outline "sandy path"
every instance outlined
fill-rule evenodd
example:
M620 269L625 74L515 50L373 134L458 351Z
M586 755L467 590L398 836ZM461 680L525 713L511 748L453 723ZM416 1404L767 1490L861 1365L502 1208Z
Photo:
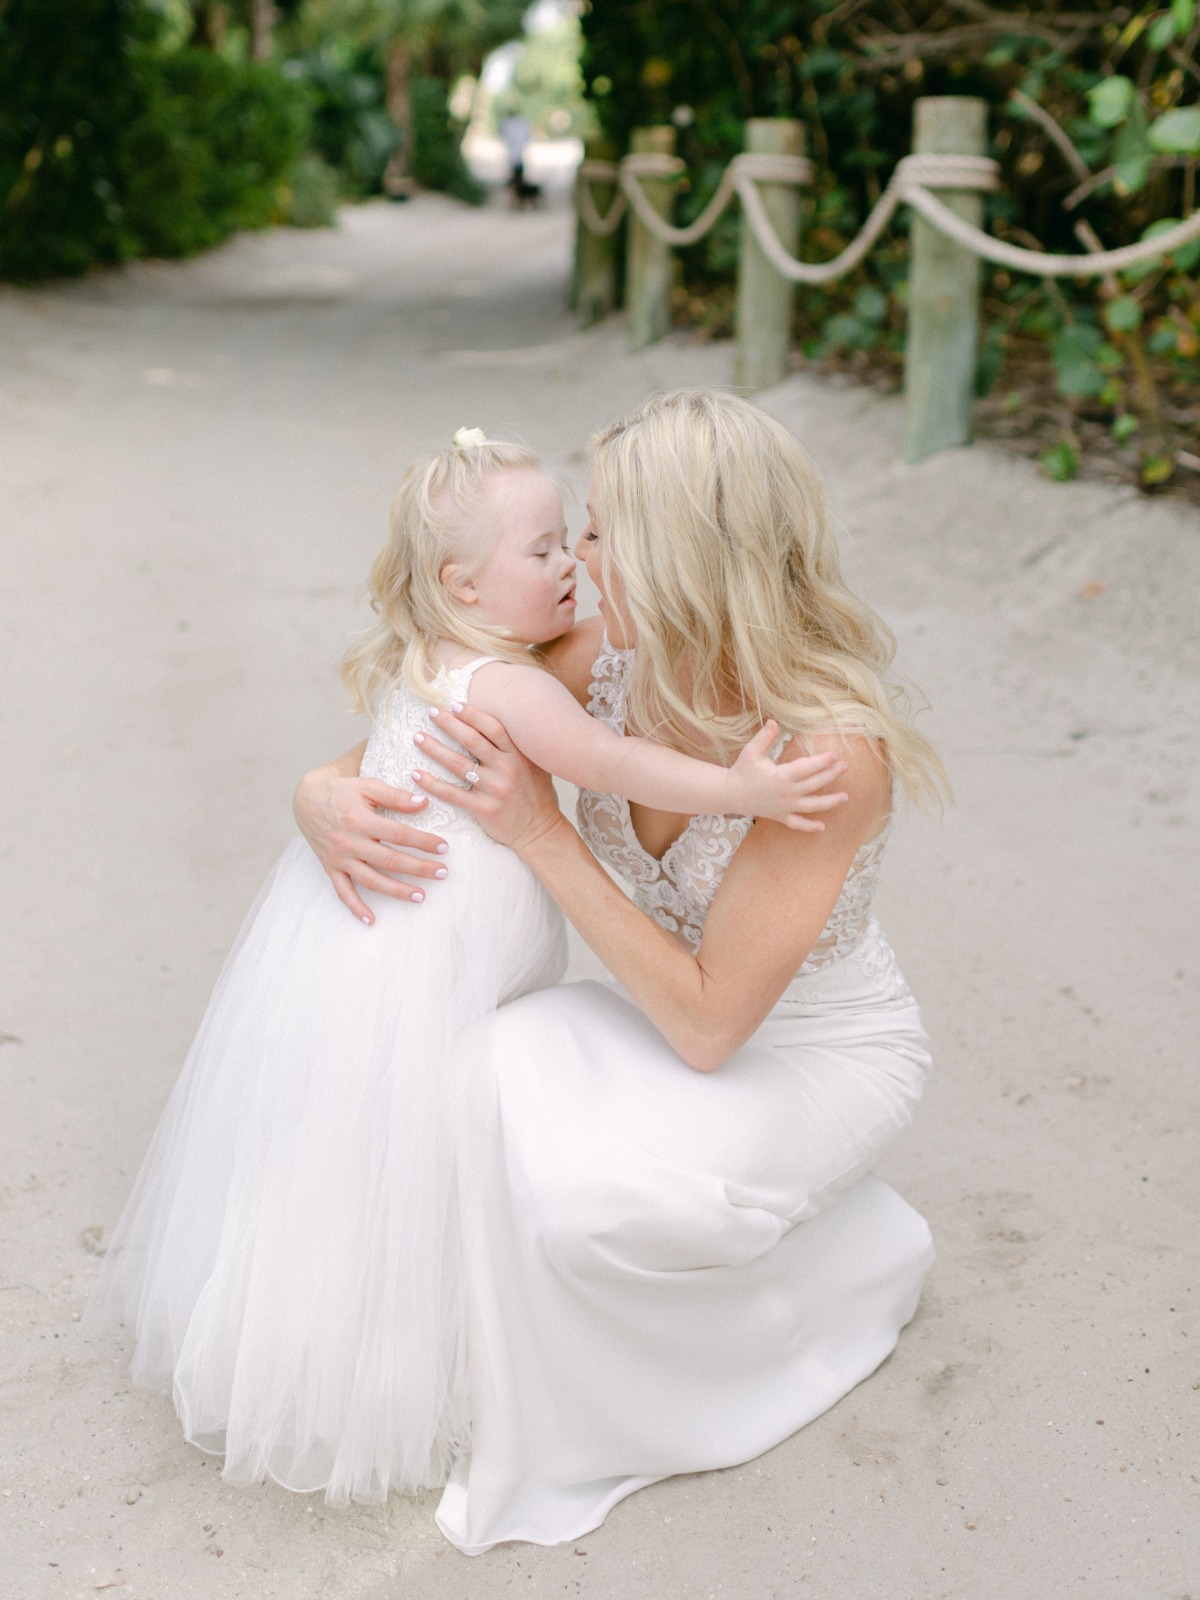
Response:
M936 1039L940 1071L917 1125L883 1170L931 1220L941 1255L917 1320L883 1370L833 1411L756 1464L645 1490L573 1550L507 1547L468 1563L435 1533L429 1498L337 1513L271 1486L234 1492L181 1439L168 1401L127 1388L119 1349L84 1345L76 1323L97 1259L252 890L291 831L287 796L300 770L353 739L333 671L401 464L466 422L522 434L579 487L590 430L657 386L728 381L729 350L676 343L628 359L616 325L577 337L560 303L568 248L565 218L477 214L428 200L350 212L338 233L244 238L209 258L0 299L0 817L0 1541L0 1600L91 1595L111 1579L132 1597L479 1597L503 1594L742 1599L1086 1596L1091 1600L1200 1595L1200 1327L1196 1265L1196 749L1200 525L1193 514L1094 486L1055 487L987 448L898 467L898 405L794 379L765 400L805 438L829 479L854 575L898 630L904 668L928 693L959 798L943 827L911 821L895 847L882 911Z

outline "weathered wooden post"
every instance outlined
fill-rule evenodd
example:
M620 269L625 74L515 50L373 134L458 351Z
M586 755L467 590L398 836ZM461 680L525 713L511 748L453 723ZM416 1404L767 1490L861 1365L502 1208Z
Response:
M658 341L669 331L671 320L670 298L673 281L673 259L670 245L658 239L637 217L631 208L628 219L626 297L629 348L635 351ZM633 129L631 139L631 154L674 155L676 131L672 125ZM669 219L677 185L674 178L639 179L649 204L665 219Z
M978 339L980 263L976 255L944 237L929 223L914 214L912 224L905 382L906 412L906 460L914 463L933 453L970 442ZM986 101L972 97L927 97L916 100L914 111L914 152L979 156L986 154ZM978 192L938 189L938 198L964 220L982 225L982 197Z
M581 218L577 216L575 266L571 303L584 327L591 326L611 313L616 302L616 231L600 236L589 229ZM617 194L616 184L593 182L589 186L596 210L602 218L608 214ZM607 139L595 138L585 143L585 161L616 161L616 147Z
M787 374L795 287L777 272L762 252L743 209L740 225L738 277L737 281L735 383L738 388L753 391L779 383ZM798 254L802 197L796 184L761 182L758 186L764 208L782 245L792 255ZM781 118L756 118L746 121L745 148L748 152L776 155L803 156L806 130L801 122Z

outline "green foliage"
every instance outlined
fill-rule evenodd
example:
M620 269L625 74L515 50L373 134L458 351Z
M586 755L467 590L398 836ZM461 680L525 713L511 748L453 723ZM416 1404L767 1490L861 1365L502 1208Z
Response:
M287 216L286 178L306 146L307 109L302 93L272 65L231 61L209 50L186 48L171 53L145 52L139 65L146 92L146 110L128 129L122 145L123 201L127 225L141 253L163 256L191 254L215 244L237 229L261 227Z
M1079 463L1079 451L1074 443L1064 440L1041 455L1040 461L1043 468L1051 479L1057 482L1069 481L1076 475Z
M293 47L285 67L247 60L249 12L245 0L201 5L198 0L0 0L0 276L22 281L80 272L139 254L180 255L206 248L236 230L285 221L318 226L332 222L337 196L376 193L403 137L387 107L386 82L394 52L403 52L411 111L410 169L418 181L474 201L483 196L463 165L446 105L450 77L478 68L487 49L518 31L525 0L285 0L277 37Z
M337 174L315 152L306 151L295 164L288 176L284 191L287 220L291 225L306 228L335 226L339 189Z
M289 77L305 86L311 112L311 148L336 175L340 189L349 197L362 197L381 192L384 172L401 139L398 128L386 109L383 60L373 47L335 36L286 61L284 70Z
M538 134L552 136L573 133L584 138L594 131L594 119L584 95L579 62L583 39L578 17L569 14L556 23L523 39L515 62L511 87L496 96L491 109L497 118L518 113L525 116Z
M121 205L123 129L144 110L145 86L136 68L137 51L149 32L138 0L29 0L9 0L0 11L0 276L23 281L48 275L78 273L95 264L122 260L135 249Z
M1069 396L1098 396L1103 392L1107 379L1105 367L1121 361L1119 355L1106 341L1100 329L1089 323L1078 322L1063 328L1053 339L1051 347L1060 392Z
M1142 313L1140 305L1131 295L1122 295L1108 302L1104 310L1104 320L1107 327L1114 332L1132 332L1140 326L1142 321Z
M1091 120L1098 128L1109 129L1117 127L1127 119L1136 99L1136 92L1133 82L1125 76L1115 75L1102 78L1087 91L1088 114Z
M1196 155L1200 154L1200 107L1192 106L1169 111L1155 121L1148 131L1147 139L1152 149L1160 153Z
M312 99L314 146L325 161L338 172L345 192L359 196L402 188L404 176L475 204L486 195L467 170L459 148L463 131L447 110L451 86L462 74L476 75L490 49L519 33L527 0L307 0L284 35L289 52L288 71L307 85Z
M73 273L140 254L183 255L218 242L234 229L262 225L286 215L286 178L304 148L307 124L306 97L273 67L229 58L204 49L166 49L157 13L139 0L11 0L0 8L0 192L5 198L0 240L0 275L20 281Z
M913 101L921 95L974 94L989 102L990 152L1001 164L1002 189L986 201L987 226L999 236L1030 248L1079 251L1078 223L1113 248L1162 231L1195 208L1200 109L1195 65L1200 42L1198 0L1169 0L1134 10L1113 0L1004 0L948 6L939 0L593 0L583 15L585 82L606 136L622 150L633 126L674 121L690 181L681 189L677 220L688 221L705 205L727 160L740 149L748 116L790 115L805 122L817 180L803 195L804 254L828 260L853 238L911 139ZM1156 382L1200 398L1200 291L1193 276L1200 264L1199 240L1166 260L1122 275L1119 290L1088 280L1052 285L989 267L984 273L985 328L976 380L980 394L997 384L1011 349L1038 340L1071 407L1136 415L1149 459L1169 460ZM902 345L908 242L895 226L887 232L858 271L825 288L797 290L797 336L806 354L858 364L884 361ZM684 286L679 303L690 307L728 285L736 262L736 220L730 213L705 241L681 254ZM884 315L864 315L863 289L886 300Z
M425 77L412 80L411 94L414 146L410 168L412 177L424 187L438 190L473 204L482 204L487 192L467 170L460 148L461 130L453 127L448 107L447 85L441 78Z
M447 86L466 72L477 76L485 56L496 46L520 34L522 19L529 0L307 0L291 33L301 52L337 41L356 49L374 53L381 62L390 48L400 43L408 54L418 75L440 78Z

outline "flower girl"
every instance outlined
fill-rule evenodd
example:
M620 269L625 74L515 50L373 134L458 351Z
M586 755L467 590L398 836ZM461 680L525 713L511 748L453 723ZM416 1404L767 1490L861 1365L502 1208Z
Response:
M446 878L418 905L373 894L374 928L348 918L306 842L296 839L273 868L230 954L117 1229L88 1313L89 1324L115 1317L134 1328L133 1379L171 1392L187 1439L225 1457L224 1478L237 1484L271 1478L296 1491L324 1490L333 1504L442 1483L469 1436L463 1367L464 1290L455 1214L456 1163L472 1162L470 1100L481 1064L459 1042L497 1004L561 979L565 964L564 924L534 875L463 813L432 800L422 822L450 840ZM472 435L408 470L392 507L389 539L370 575L375 624L346 660L345 677L374 722L361 772L409 788L434 707L470 700L500 718L527 757L571 782L668 810L765 816L803 827L806 803L831 777L827 756L776 764L769 755L777 730L769 723L727 770L603 727L538 663L533 649L568 632L574 619L574 579L559 495L527 450Z

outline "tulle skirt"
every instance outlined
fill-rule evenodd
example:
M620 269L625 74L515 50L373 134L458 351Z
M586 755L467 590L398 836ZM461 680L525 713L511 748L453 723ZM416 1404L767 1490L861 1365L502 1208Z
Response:
M469 1440L470 1420L464 1361L464 1281L455 1163L482 1159L469 1145L487 1121L466 1113L487 1071L485 1060L458 1047L463 1033L505 1000L560 979L567 955L562 919L536 880L511 852L466 829L454 832L450 874L417 906L368 895L378 921L369 929L347 914L303 840L287 848L261 892L224 969L114 1237L86 1318L91 1327L118 1319L134 1329L134 1381L171 1392L188 1440L225 1456L224 1477L235 1484L270 1478L295 1491L325 1490L328 1501L383 1500L390 1490L440 1485Z
M548 1544L579 1537L600 1523L617 1500L657 1478L748 1461L820 1414L880 1365L914 1311L933 1252L925 1220L867 1169L913 1115L929 1062L920 1013L875 926L855 954L801 982L734 1058L710 1076L691 1072L629 999L613 987L584 981L529 995L503 1007L477 1030L471 1054L489 1062L488 1087L470 1106L488 1129L470 1136L490 1160L461 1169L468 1262L468 1375L471 1442L458 1459L436 1516L445 1535L467 1554L512 1538Z

